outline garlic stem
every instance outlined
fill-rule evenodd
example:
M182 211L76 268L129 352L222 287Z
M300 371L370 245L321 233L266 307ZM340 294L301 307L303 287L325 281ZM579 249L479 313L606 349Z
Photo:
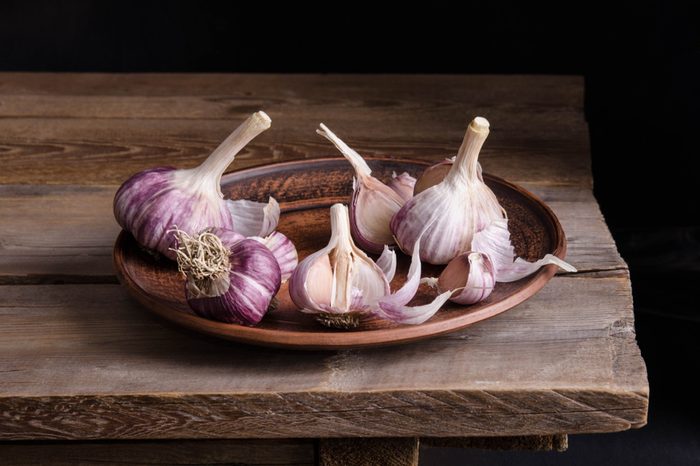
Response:
M233 161L236 156L252 139L271 127L271 119L264 111L258 111L250 116L227 137L196 170L204 177L215 179L217 187L225 170Z
M448 182L452 184L463 184L468 181L473 181L478 175L478 157L481 149L490 132L489 127L489 123L484 117L476 117L471 122L466 132L455 161L445 179Z
M329 258L332 267L333 275L333 288L331 294L331 306L341 309L346 310L350 307L352 286L351 287L352 267L353 262L352 251L352 244L348 212L346 207L341 204L334 204L330 210L331 230L336 238L336 247L332 252Z
M333 143L336 147L352 165L358 177L362 177L369 176L372 171L363 158L355 151L333 133L325 124L321 123L320 125L321 129L316 130L317 134L321 135Z

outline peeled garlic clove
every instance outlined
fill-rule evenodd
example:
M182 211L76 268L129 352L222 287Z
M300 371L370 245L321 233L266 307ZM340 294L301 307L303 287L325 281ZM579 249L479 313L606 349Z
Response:
M356 176L353 185L353 195L350 207L350 217L352 236L360 247L369 252L376 253L382 252L384 245L394 244L394 239L389 225L393 216L405 204L404 194L396 191L383 183L371 175L371 169L360 155L346 144L322 123L317 133L332 142L354 168ZM404 176L401 180L397 180L396 184L404 184L409 182ZM402 192L406 188L399 187Z
M342 328L351 328L359 325L360 319L375 307L378 300L389 293L389 284L382 270L361 250L352 242L348 210L343 204L335 204L330 208L331 220L331 237L327 246L301 261L289 280L289 291L291 299L303 312L314 314L319 321L325 325Z
M265 237L260 237L256 236L251 238L266 246L272 253L276 259L280 268L282 284L287 281L297 266L298 262L298 256L297 251L292 241L283 234L276 231Z
M413 197L414 188L416 183L416 179L406 172L404 172L398 175L394 171L392 174L392 178L389 183L388 186L398 194L405 202L409 200Z
M576 268L556 256L548 254L536 262L529 262L517 257L511 242L507 219L497 219L485 228L475 234L472 242L471 249L486 254L491 258L495 271L496 282L509 282L516 281L530 275L546 265L553 264L568 272L577 272Z
M270 127L271 119L263 112L257 112L251 116L223 141L220 145L198 168L180 170L170 167L154 168L134 175L122 184L114 197L114 215L120 226L131 233L142 246L159 252L172 259L176 257L173 251L174 237L170 230L172 225L177 225L181 231L194 235L208 227L237 228L229 208L228 201L224 200L219 185L222 174L234 159L237 153L255 137ZM274 212L270 212L270 219L261 223L260 233L267 234L273 221Z
M473 304L483 300L491 294L495 285L495 271L489 256L478 252L466 252L455 257L444 269L437 281L438 290L456 290L450 300L460 304Z
M494 193L486 186L481 177L478 161L478 154L489 133L489 122L481 117L477 117L470 123L455 161L445 178L439 183L428 188L416 195L399 210L391 221L391 228L401 249L409 253L413 251L420 232L425 230L420 244L421 260L434 264L445 264L462 252L469 250L474 234L495 220L503 218L503 212Z
M177 243L175 250L179 271L186 276L186 295L188 303L195 313L210 320L248 325L255 325L262 320L280 286L281 273L278 262L268 248L256 240L248 239L237 233L226 229L215 228L206 230L194 237L181 230L174 229L173 233Z

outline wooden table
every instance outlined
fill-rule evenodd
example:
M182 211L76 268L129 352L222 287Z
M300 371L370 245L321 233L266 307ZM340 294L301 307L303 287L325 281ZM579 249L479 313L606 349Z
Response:
M247 462L251 464L377 464L414 464L418 455L418 443L490 447L565 448L567 434L619 431L643 426L647 420L648 388L645 367L636 344L628 269L618 253L593 196L587 127L582 113L583 89L581 77L543 76L418 76L26 74L0 73L0 445L0 464L31 464L46 457L58 464L94 464ZM357 351L293 352L231 344L199 337L165 325L136 304L116 282L109 255L118 230L110 207L115 188L131 173L155 165L195 166L249 113L262 108L270 114L274 128L256 139L238 158L232 169L285 160L336 155L330 146L313 132L320 121L328 124L362 153L438 160L458 149L467 120L481 114L492 122L492 133L480 158L485 170L520 184L543 198L558 214L569 239L568 259L580 272L556 276L539 294L512 310L456 334L404 346Z

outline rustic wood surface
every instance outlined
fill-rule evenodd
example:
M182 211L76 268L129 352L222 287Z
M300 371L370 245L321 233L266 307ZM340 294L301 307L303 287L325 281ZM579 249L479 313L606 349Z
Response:
M587 130L582 111L582 80L576 77L486 76L41 75L0 74L0 188L0 428L0 439L137 439L289 437L486 437L614 431L645 425L648 401L646 371L635 341L629 278L591 192ZM439 160L457 149L467 120L479 112L491 120L493 131L483 153L484 170L523 185L549 203L561 220L569 242L568 258L581 272L555 277L539 294L513 310L452 335L401 347L356 351L298 353L229 344L173 329L143 311L116 282L110 263L111 248L118 229L111 216L111 199L117 184L134 171L158 164L195 165L249 112L262 107L273 117L273 128L255 141L232 169L270 162L335 155L312 131L323 120L364 154Z

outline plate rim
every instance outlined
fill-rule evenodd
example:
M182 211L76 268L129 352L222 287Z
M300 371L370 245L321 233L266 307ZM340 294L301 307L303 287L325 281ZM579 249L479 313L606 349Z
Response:
M477 311L434 322L429 321L416 325L402 325L386 328L346 331L318 329L319 331L303 331L271 329L218 322L173 309L144 291L125 271L119 247L130 233L122 229L117 238L113 248L112 257L118 280L136 300L151 312L168 321L196 332L219 338L253 345L304 350L336 350L397 345L430 338L461 330L473 324L509 310L538 293L553 277L557 271L556 265L546 265L529 277L529 284L500 301ZM495 175L484 173L483 177L506 186L538 206L554 228L556 248L551 253L564 260L568 246L566 236L557 217L549 206L537 196L524 188ZM260 165L230 172L222 177L221 184L226 185L226 179L257 172L263 172L273 167L278 168L293 165L303 165L334 161L345 161L343 157L324 157ZM401 163L428 166L435 164L427 161L402 158L378 157L366 157L367 161ZM293 206L286 210L281 200L282 212L299 210Z

